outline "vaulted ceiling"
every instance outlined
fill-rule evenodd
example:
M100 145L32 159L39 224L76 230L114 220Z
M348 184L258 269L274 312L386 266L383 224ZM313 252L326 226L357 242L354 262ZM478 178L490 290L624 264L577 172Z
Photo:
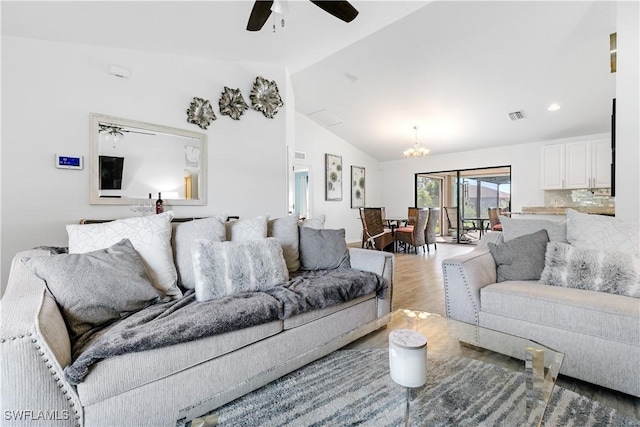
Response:
M287 66L292 75L296 110L380 161L397 159L414 141L414 126L418 126L418 142L436 154L582 135L609 131L611 99L615 97L615 75L609 72L609 34L616 31L616 2L600 1L468 1L351 1L360 13L352 23L345 24L305 0L290 1L283 28L280 15L273 14L261 32L249 32L244 29L253 4L249 1L29 2L2 2L2 34L51 40L207 57L224 60L275 63ZM508 112L524 111L524 120L510 121ZM562 108L552 113L546 108L554 102Z

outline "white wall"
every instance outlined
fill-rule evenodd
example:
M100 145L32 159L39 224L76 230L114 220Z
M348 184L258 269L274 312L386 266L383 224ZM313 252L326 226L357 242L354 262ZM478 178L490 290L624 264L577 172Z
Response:
M365 167L366 186L365 191L365 201L367 206L381 206L380 191L380 177L377 160L366 154L345 141L332 134L303 115L298 113L296 117L295 133L296 137L296 151L306 152L306 160L295 165L310 169L310 192L312 216L326 215L325 228L345 228L347 241L355 242L360 240L362 230L358 209L351 209L350 178L350 166L356 166ZM343 196L342 201L325 201L325 153L342 156L343 176Z
M541 147L547 144L568 142L578 140L605 138L610 135L604 134L578 137L491 148L458 153L429 156L425 159L406 159L381 163L381 173L382 205L386 206L387 216L405 216L407 207L414 205L414 174L421 172L432 172L462 169L470 169L497 166L511 166L511 186L512 202L511 207L513 211L520 211L523 206L544 206L544 192L541 188Z
M638 221L640 217L640 85L639 79L640 73L640 36L639 32L640 10L640 2L617 2L617 31L616 122L616 217L628 221Z
M208 137L208 207L172 206L176 216L202 216L225 212L243 217L266 213L276 216L286 215L287 209L286 167L286 134L288 105L289 93L285 69L274 65L214 61L209 59L7 37L2 37L2 290L6 285L10 260L16 252L38 245L67 245L67 237L64 225L85 218L120 218L133 215L127 206L89 206L89 166L82 171L64 170L54 168L54 153L77 154L87 157L89 153L89 113L93 112L179 128L201 131L196 125L187 123L186 111L194 96L210 99L218 117L205 132ZM241 89L246 102L250 103L249 94L256 75L277 81L285 105L273 120L256 111L247 110L238 122L218 113L217 103L224 86ZM131 69L131 79L122 79L108 74L111 63Z

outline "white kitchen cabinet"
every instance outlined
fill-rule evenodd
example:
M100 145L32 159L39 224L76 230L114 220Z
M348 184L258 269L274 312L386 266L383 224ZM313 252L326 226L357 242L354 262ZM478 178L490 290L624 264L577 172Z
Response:
M564 187L565 172L564 147L563 143L556 145L542 146L542 183L543 190L557 190L565 188Z
M583 141L551 145L542 147L542 189L547 190L574 189L609 188L611 184L610 172L611 156L610 139L602 139L601 140Z
M592 163L591 174L592 180L590 188L611 188L611 168L612 158L611 143L610 139L603 139L593 141L591 142L591 159Z
M590 187L591 173L591 156L590 141L585 141L581 142L577 142L564 144L565 150L565 189L581 189Z

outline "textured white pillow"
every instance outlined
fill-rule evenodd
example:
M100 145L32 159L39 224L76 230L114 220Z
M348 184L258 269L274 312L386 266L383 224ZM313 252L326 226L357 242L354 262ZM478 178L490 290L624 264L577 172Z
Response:
M584 214L571 209L567 209L567 239L569 243L580 248L591 249L609 250L625 252L630 252L637 255L640 254L640 227L638 223L624 222L612 217L597 215Z
M531 218L527 219L516 218L512 218L504 216L500 216L500 221L503 226L503 238L504 242L514 239L521 236L532 234L543 229L547 230L549 241L554 241L567 242L567 226L566 221L554 221Z
M295 272L300 268L299 245L298 219L297 215L291 215L287 217L273 219L268 221L267 226L267 237L274 237L278 239L282 247L283 252L287 267L290 272Z
M249 241L267 238L267 226L268 216L260 216L255 218L248 218L229 221L226 224L226 241Z
M84 253L107 248L119 242L123 239L128 239L138 253L148 270L154 286L164 294L172 299L177 299L183 296L177 285L177 274L173 259L171 244L171 221L174 215L171 211L162 214L124 219L100 224L70 225L66 227L69 238L69 253Z
M307 219L303 221L300 225L300 227L307 227L317 229L324 229L325 220L326 218L324 214L323 214L316 217Z
M237 242L216 242L199 239L194 242L192 249L192 254L194 262L195 286L196 297L198 301L205 301L245 292L252 292L270 289L277 285L285 284L289 277L281 246L276 238L266 238L261 240Z
M175 262L178 273L179 282L184 288L191 289L195 289L195 280L193 270L193 262L191 250L193 244L196 239L204 239L214 241L224 241L226 233L225 226L225 219L218 217L212 217L210 218L200 219L186 222L179 224L173 228L173 246Z

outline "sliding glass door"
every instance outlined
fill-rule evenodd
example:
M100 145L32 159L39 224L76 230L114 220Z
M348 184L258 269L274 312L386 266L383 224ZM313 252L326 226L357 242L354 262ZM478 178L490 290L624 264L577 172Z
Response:
M441 207L442 183L442 179L422 175L418 175L416 179L416 207L421 208L428 208L430 207L437 208Z
M442 234L445 240L460 243L460 227L456 227L455 222L473 218L476 224L482 223L484 227L488 222L488 208L497 207L509 210L511 203L511 169L509 165L485 168L418 173L415 177L415 207L441 207L441 216ZM471 233L473 237L479 237L481 231L477 230ZM449 220L454 222L449 225Z

